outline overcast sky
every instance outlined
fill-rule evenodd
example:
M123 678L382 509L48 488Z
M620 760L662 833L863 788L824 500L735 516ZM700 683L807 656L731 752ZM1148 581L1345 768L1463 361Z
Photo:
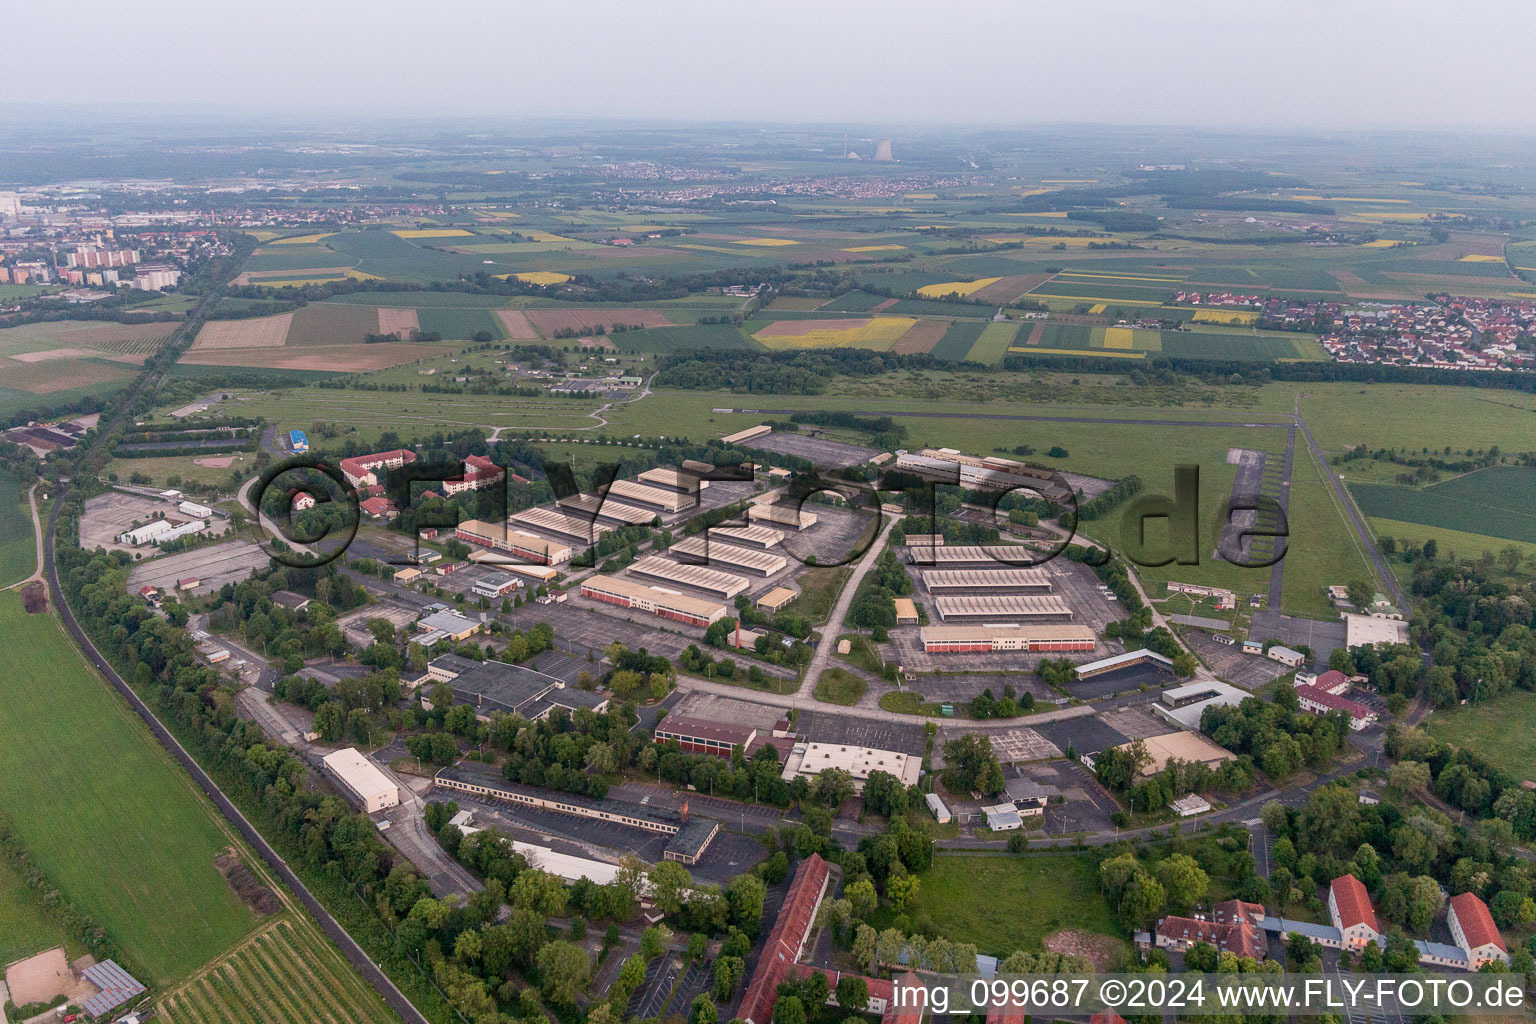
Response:
M449 4L399 0L265 0L251 5L202 0L89 1L65 14L48 3L11 4L4 19L6 79L10 98L92 104L106 101L232 104L267 109L297 107L526 116L861 122L1194 124L1214 127L1457 128L1527 131L1536 126L1536 81L1524 50L1536 34L1536 5L1525 1L1171 0L1041 2L994 0L586 0L461 0Z

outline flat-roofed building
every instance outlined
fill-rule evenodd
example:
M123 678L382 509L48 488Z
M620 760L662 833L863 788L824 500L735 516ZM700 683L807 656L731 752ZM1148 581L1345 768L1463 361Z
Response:
M648 555L631 564L628 568L631 573L676 586L689 587L729 600L748 589L749 581L744 577L699 565L679 563L657 555Z
M1407 624L1401 620L1349 613L1345 613L1343 617L1346 625L1346 647L1351 648L1387 643L1406 643L1408 638Z
M739 547L696 535L679 541L671 546L669 553L688 564L713 565L723 565L765 577L770 576L783 570L789 564L785 557L765 550Z
M743 443L766 436L772 431L772 426L762 424L724 436L721 440L725 444L730 445Z
M557 501L556 509L575 514L577 518L618 526L650 524L658 515L655 510L642 508L619 501L611 494L607 497L589 493L582 493Z
M529 529L547 532L580 544L594 543L612 529L609 525L547 508L534 507L515 514L509 517L509 523L516 523Z
M449 683L453 691L454 704L472 706L478 720L489 721L493 713L518 714L532 721L543 719L557 707L573 712L582 708L598 712L605 710L609 699L599 693L566 687L563 680L528 668L495 661L477 662L450 654L434 659L428 666L427 675L434 680ZM425 694L421 697L424 708L430 706L429 696Z
M777 749L788 741L775 742L770 730L748 723L709 720L685 715L667 715L658 724L654 732L654 741L659 744L675 742L686 752L729 757L738 746L749 758L764 745L772 745Z
M553 565L569 561L573 552L569 545L539 537L524 530L510 528L503 524L494 524L476 520L469 520L459 524L455 531L457 538L463 541L511 554L536 564Z
M768 503L751 505L747 510L747 517L754 522L767 522L799 530L803 530L815 525L819 518L817 514L808 510L785 504Z
M619 479L613 481L608 490L608 495L620 499L626 503L654 509L670 514L675 514L694 507L698 502L697 494L687 494L625 480Z
M364 813L370 814L399 805L399 789L387 775L355 748L348 747L330 753L321 760L327 773L349 797L361 807Z
M1073 616L1072 609L1057 595L977 594L976 595L942 596L935 598L935 606L941 620L946 623L973 621L998 621L1014 619L1027 619L1035 621L1070 622Z
M1199 763L1213 767L1227 761L1236 760L1236 755L1214 743L1199 733L1188 731L1181 731L1161 736L1146 737L1141 740L1150 756L1149 762L1143 766L1141 774L1147 777L1161 771L1173 760L1190 763ZM1127 749L1132 745L1126 744L1119 749Z
M1049 593L1053 587L1050 573L1042 567L1025 568L965 569L924 569L919 572L924 586L931 593L937 594L955 591L1003 594L1014 593Z
M709 528L709 535L712 540L717 539L740 545L751 546L767 549L778 545L784 538L783 532L767 527L757 525L739 526L722 525Z
M1012 651L1047 652L1091 652L1096 644L1094 633L1086 626L1070 625L1011 624L989 624L970 626L926 626L920 631L920 638L927 653L991 653Z
M856 791L862 791L863 784L873 771L883 771L898 778L904 786L912 786L919 780L922 758L900 752L847 744L825 743L803 741L795 743L786 762L782 777L790 782L798 775L812 780L824 770L830 768L847 771L852 778Z
M512 593L521 585L517 578L507 573L491 573L476 581L472 588L472 592L475 596L496 599L502 598Z
M786 606L798 596L795 591L784 587L777 587L757 599L756 604L758 609L771 615Z
M1142 648L1077 666L1075 672L1077 679L1086 679L1103 673L1144 664L1151 664L1169 671L1173 670L1171 659L1147 648Z
M451 610L445 610L425 616L416 623L417 629L423 631L440 631L455 642L461 641L477 633L483 628L483 624L470 619L463 615Z
M642 484L660 488L673 490L683 493L693 493L708 487L709 481L700 479L697 475L678 469L663 467L659 467L639 473L636 480Z
M718 832L718 822L703 818L688 818L686 801L680 813L606 798L602 799L508 782L497 771L467 763L443 768L434 778L434 786L487 798L640 829L670 837L663 851L663 858L690 865L698 862Z
M665 618L697 626L707 626L727 616L726 605L704 599L687 596L665 588L653 587L634 581L598 574L583 580L581 584L581 596L622 607L651 612Z
M1272 646L1267 650L1266 655L1269 659L1276 661L1288 667L1294 668L1299 667L1305 663L1306 659L1305 655L1298 651L1282 645L1277 644Z
M894 602L897 625L917 625L919 621L918 611L913 601L908 598L895 598Z
M982 569L1029 568L1042 557L1023 545L971 545L913 546L909 544L907 550L908 561L917 565L931 565L948 569Z

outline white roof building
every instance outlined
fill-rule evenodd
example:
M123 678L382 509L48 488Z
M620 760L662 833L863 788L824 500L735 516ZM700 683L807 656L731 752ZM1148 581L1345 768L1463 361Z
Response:
M369 814L399 805L399 791L397 785L358 750L348 747L324 756L323 765L327 772L347 794Z

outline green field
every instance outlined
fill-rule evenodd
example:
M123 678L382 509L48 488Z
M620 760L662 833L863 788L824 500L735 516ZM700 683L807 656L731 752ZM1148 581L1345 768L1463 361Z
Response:
M1421 489L1384 484L1354 483L1349 487L1362 511L1368 516L1508 540L1536 544L1536 468L1495 466Z
M441 307L437 308L430 307L417 310L420 327L423 332L438 332L442 338L450 340L471 340L477 333L486 332L494 339L501 339L506 335L499 317L487 309Z
M36 542L25 488L19 479L8 473L0 472L0 587L9 586L26 578L36 569Z
M1376 538L1391 537L1420 544L1429 539L1435 539L1440 553L1445 556L1453 551L1458 559L1477 558L1486 552L1495 554L1512 545L1527 559L1536 557L1536 544L1453 530L1441 529L1421 524L1373 517L1368 519L1368 525ZM1388 559L1388 564L1399 567L1403 573L1411 575L1412 566Z
M667 352L688 349L711 348L762 351L763 347L732 324L661 327L608 334L609 340L622 352Z
M274 918L236 950L164 996L157 1005L157 1018L173 1024L309 1024L320 1021L354 1024L397 1023L399 1019L310 924L283 917Z
M1425 722L1425 728L1438 739L1472 751L1518 779L1536 778L1536 693L1516 689L1492 700L1433 713Z
M66 929L45 908L40 897L28 887L9 861L0 856L0 966L65 943ZM71 943L68 950L70 957L78 954L75 944Z
M963 360L978 343L984 330L991 325L978 322L964 322L953 324L930 350L930 354L936 359L949 360Z
M997 363L1007 355L1008 349L1019 333L1020 324L1012 321L988 323L964 359L970 361L984 363L990 365Z
M1042 951L1044 938L1067 928L1118 937L1123 933L1101 891L1096 860L1086 855L1053 855L1010 857L939 854L930 869L920 874L920 888L916 904L908 913L914 922L927 917L939 934L952 941L974 943L980 952L1003 956L1015 951Z
M867 687L864 679L855 673L839 667L832 667L823 671L815 684L814 693L815 699L822 702L846 706L854 706L863 695Z
M1076 324L1047 323L1038 347L1015 347L1010 351L1015 355L1057 356L1077 354L1125 358L1127 362L1160 356L1170 358L1257 361L1283 360L1321 360L1326 355L1311 335L1252 331L1238 333L1229 328L1217 330L1160 331L1151 329L1094 327Z
M16 592L0 593L0 631L10 640L12 669L0 677L6 712L0 719L0 809L38 867L77 906L100 922L150 980L163 983L186 974L218 955L250 930L254 919L217 871L214 859L235 841L190 779L71 646L53 614L26 615Z

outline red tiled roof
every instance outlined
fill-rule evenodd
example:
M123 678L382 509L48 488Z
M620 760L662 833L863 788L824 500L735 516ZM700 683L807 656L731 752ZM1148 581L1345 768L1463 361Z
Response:
M1380 934L1382 930L1364 885L1352 875L1347 874L1332 880L1330 887L1339 918L1339 926L1344 929L1360 924L1366 924Z
M1373 713L1368 707L1350 699L1330 693L1314 684L1297 688L1298 697L1311 700L1331 710L1341 710L1347 712L1352 718L1361 719L1368 717Z
M1331 669L1318 676L1312 685L1325 689L1332 690L1347 683L1349 678L1341 671Z
M1454 912L1470 950L1489 944L1493 944L1506 953L1507 948L1484 902L1473 893L1462 893L1450 898L1450 909Z
M893 995L893 1000L882 1018L882 1024L896 1024L901 1021L905 1024L919 1024L925 1012L926 991L907 996ZM909 971L896 980L894 989L916 988L922 989L923 983L915 973ZM898 1007L894 1004L898 999L904 1004Z
M1183 943L1206 942L1223 951L1229 951L1240 957L1251 957L1256 960L1265 959L1268 949L1267 941L1257 923L1264 915L1263 906L1232 899L1216 905L1211 920L1199 920L1185 917L1169 916L1158 922L1156 930L1158 936Z
M390 451L352 457L341 460L341 469L347 476L359 476L390 461L398 459L405 464L413 463L417 457L413 450L397 449Z
M798 865L785 899L743 997L738 1016L752 1024L769 1024L779 985L787 976L814 923L815 913L830 872L829 864L818 855L813 854Z

